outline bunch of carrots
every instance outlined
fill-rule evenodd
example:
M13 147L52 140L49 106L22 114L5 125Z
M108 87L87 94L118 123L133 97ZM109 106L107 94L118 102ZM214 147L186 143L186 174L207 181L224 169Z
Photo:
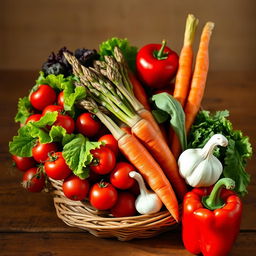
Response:
M176 159L180 153L181 149L178 139L174 133L170 131L171 143L171 148L168 144L150 111L150 107L147 96L143 87L134 74L130 71L122 53L117 46L114 52L114 57L110 56L105 56L105 61L96 61L93 68L86 68L80 65L76 58L68 53L65 53L65 57L72 66L73 72L80 80L80 86L85 86L87 89L87 97L79 103L80 105L97 116L101 121L111 132L118 142L120 150L142 175L151 188L159 197L163 203L177 221L179 221L178 199L182 200L187 190L186 184L179 174L178 167ZM198 21L193 15L189 15L187 19L184 43L179 60L179 67L175 83L174 96L181 104L184 109L186 117L186 132L188 133L199 109L204 91L208 69L208 47L211 34L214 24L210 22L206 23L202 33L199 48L196 59L194 72L192 71L193 57L193 52L192 47L195 33ZM103 107L111 114L106 114L101 111Z

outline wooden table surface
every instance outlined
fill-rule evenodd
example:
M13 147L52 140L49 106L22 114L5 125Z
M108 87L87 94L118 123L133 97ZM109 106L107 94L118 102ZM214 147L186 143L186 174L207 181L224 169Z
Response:
M51 195L46 193L35 194L26 192L20 185L22 173L13 168L8 151L8 142L16 133L18 125L13 122L18 98L27 94L37 76L37 72L27 71L0 71L0 84L1 88L0 101L1 132L0 139L0 174L0 255L7 256L36 255L40 256L79 255L124 255L148 256L159 255L192 255L184 249L182 244L180 230L165 233L155 238L122 242L112 239L100 239L74 228L68 227L56 216ZM205 109L216 110L229 109L231 113L231 119L235 128L243 130L245 134L251 137L251 143L255 146L256 116L256 80L255 72L244 72L218 72L210 73L203 105ZM253 159L249 162L247 170L251 175L251 182L249 188L249 194L243 198L244 208L240 234L234 246L230 255L253 255L256 251L256 176L255 169L256 163L254 155Z

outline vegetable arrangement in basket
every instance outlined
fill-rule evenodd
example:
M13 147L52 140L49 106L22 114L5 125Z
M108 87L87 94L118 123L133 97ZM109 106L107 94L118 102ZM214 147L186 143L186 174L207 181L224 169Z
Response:
M223 177L232 179L232 188L240 195L245 195L250 176L245 171L246 162L252 153L251 145L246 137L239 131L233 130L226 111L221 111L214 114L200 110L206 82L209 65L209 44L214 24L208 21L203 29L193 71L193 43L198 21L192 14L187 17L183 47L179 56L167 46L165 40L160 44L150 44L143 47L138 51L136 47L131 46L126 39L113 38L100 44L99 51L80 48L73 53L64 47L56 54L52 53L44 64L36 83L28 96L19 99L15 121L20 123L20 129L8 146L18 169L24 171L23 184L28 191L38 192L45 188L46 181L61 180L64 195L69 199L81 201L88 200L93 207L99 210L107 211L107 217L123 217L155 213L165 207L177 222L182 220L184 231L184 243L188 250L194 253L202 252L206 255L211 255L211 248L217 245L218 238L203 242L197 228L201 225L191 224L188 215L190 198L195 196L188 185L194 187L210 187ZM190 247L191 239L187 234L192 229L199 244ZM234 231L233 242L239 230L240 214L235 221L238 228ZM184 212L182 218L179 213L179 203L184 200ZM225 206L225 202L209 210L214 212ZM198 199L201 208L209 205ZM223 252L217 255L226 255L230 248L226 248ZM206 195L205 188L202 193L195 189L200 195Z

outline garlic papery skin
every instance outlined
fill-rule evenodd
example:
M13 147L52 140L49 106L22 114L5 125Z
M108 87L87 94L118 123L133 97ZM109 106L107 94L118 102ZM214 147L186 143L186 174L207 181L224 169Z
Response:
M215 134L208 141L203 148L189 149L185 150L180 156L178 160L179 170L181 176L185 179L186 183L193 187L207 187L212 185L216 183L223 171L223 167L220 161L213 155L213 151L216 146L221 146L225 147L228 145L228 141L226 137L220 134Z
M137 211L141 214L150 214L158 212L162 207L162 203L157 194L152 191L149 191L146 187L144 181L142 177L138 172L133 171L129 173L129 175L130 177L136 179L137 183L138 182L140 190L140 194L137 198L135 202L135 207Z

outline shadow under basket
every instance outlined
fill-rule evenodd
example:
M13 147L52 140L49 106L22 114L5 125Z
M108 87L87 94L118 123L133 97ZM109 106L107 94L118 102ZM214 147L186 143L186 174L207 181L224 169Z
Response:
M70 226L85 230L97 237L106 238L116 237L119 241L126 241L138 238L149 238L157 235L163 232L174 229L178 227L177 223L167 210L161 211L154 214L133 216L131 217L124 217L116 218L110 215L109 212L96 210L87 201L73 201L65 197L62 190L62 181L51 180L50 180L53 187L54 203L57 215L63 222Z

